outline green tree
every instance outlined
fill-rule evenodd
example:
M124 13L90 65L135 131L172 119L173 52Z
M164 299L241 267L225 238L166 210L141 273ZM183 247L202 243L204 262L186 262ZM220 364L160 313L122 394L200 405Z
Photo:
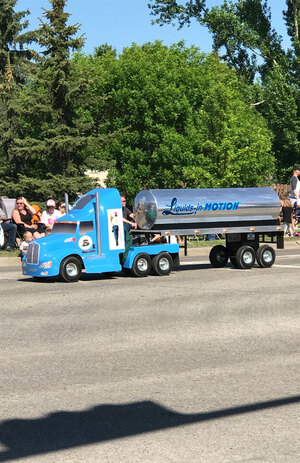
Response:
M66 0L50 0L52 8L44 11L41 26L36 32L37 39L44 52L39 60L36 74L28 84L20 98L23 110L21 120L23 130L22 135L15 142L12 150L14 161L10 166L10 178L18 177L19 185L18 189L25 192L31 190L30 199L43 199L56 193L56 198L61 197L65 188L73 200L79 192L84 192L93 187L94 183L91 179L85 176L87 154L93 141L92 128L90 123L81 115L80 104L84 101L87 85L86 76L75 74L71 53L80 50L84 42L83 36L77 37L79 25L68 25L69 14L64 11Z
M34 32L22 32L28 25L28 21L22 21L30 11L25 11L15 12L16 0L0 0L0 135L0 166L1 177L5 178L8 172L8 167L12 162L12 147L16 138L20 135L22 128L20 124L19 115L21 110L18 99L20 90L28 77L32 72L34 66L32 60L35 54L27 47L34 39ZM5 195L5 188L1 193Z
M229 1L225 0L218 6L208 7L206 0L191 0L184 2L173 0L150 0L149 8L156 17L155 23L164 24L177 23L180 28L185 24L190 24L193 18L208 29L212 33L214 51L234 69L239 77L250 84L259 76L260 86L255 85L249 95L253 104L257 105L257 109L267 118L268 124L274 135L273 142L273 150L277 161L278 177L281 181L286 180L287 173L295 162L299 162L300 144L299 135L300 131L299 104L299 78L300 74L299 61L299 0L286 0L286 10L283 15L287 26L287 31L291 38L291 47L287 50L283 50L281 38L271 25L271 13L268 0L247 0Z
M274 159L270 152L270 136L263 118L245 102L245 85L241 83L232 70L212 55L207 57L194 47L186 48L181 43L168 48L157 42L126 48L118 59L110 52L81 60L80 66L93 70L94 75L89 94L107 95L100 108L91 109L95 123L108 133L119 131L119 135L106 145L106 157L115 163L110 171L108 182L109 186L116 186L131 199L141 188L210 187L252 186L270 181L274 168ZM107 124L97 124L97 112L108 120Z

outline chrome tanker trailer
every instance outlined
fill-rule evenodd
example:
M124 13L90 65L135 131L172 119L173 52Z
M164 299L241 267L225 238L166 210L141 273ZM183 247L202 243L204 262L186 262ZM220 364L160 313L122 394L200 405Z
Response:
M211 263L215 268L225 266L228 260L234 265L240 268L251 268L256 261L262 267L271 267L275 260L275 249L270 244L276 244L278 248L284 248L283 231L278 219L280 211L280 200L275 191L270 187L268 188L234 188L212 189L160 189L144 190L138 193L135 199L134 210L136 219L139 229L145 232L157 233L167 237L173 235L190 235L221 234L225 236L226 244L214 246L211 250L209 258Z

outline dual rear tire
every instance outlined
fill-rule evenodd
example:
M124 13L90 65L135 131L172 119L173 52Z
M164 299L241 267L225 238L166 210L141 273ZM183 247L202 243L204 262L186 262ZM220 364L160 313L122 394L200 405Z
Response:
M269 268L274 264L276 255L275 251L272 247L268 245L264 245L258 248L255 253L253 247L245 245L240 247L237 251L236 255L232 257L233 261L231 261L233 265L237 266L239 268L243 269L247 269L252 268L256 260L258 265L263 268Z
M160 276L164 275L168 275L171 271L173 267L173 260L171 256L168 252L162 252L155 256L154 256L152 260L148 254L144 253L138 254L135 258L132 267L131 272L134 276L139 277L144 277L150 274L151 270L155 274Z

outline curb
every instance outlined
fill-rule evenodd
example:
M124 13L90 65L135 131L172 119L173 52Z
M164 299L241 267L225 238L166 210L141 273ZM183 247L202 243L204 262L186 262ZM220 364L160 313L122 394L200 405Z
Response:
M12 257L0 257L0 267L17 267L21 269L21 261L20 257L14 256ZM187 255L190 256L205 255L209 255L211 248L209 245L204 247L200 247L188 248L188 252ZM300 252L300 241L290 241L286 240L284 244L285 248L283 249L294 249ZM184 249L180 247L180 256L184 256Z
M19 267L21 270L21 259L18 257L0 257L0 267Z

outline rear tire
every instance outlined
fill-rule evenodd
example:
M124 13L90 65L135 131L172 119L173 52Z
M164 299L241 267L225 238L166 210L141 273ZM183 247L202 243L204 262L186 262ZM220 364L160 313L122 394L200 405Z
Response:
M240 247L237 251L236 256L236 264L238 268L243 269L248 269L252 268L255 262L255 253L254 249L250 246L246 245Z
M145 253L141 253L136 256L133 263L131 271L132 274L137 277L144 277L148 275L150 273L151 269L151 259L149 255Z
M71 256L66 258L61 262L60 269L60 276L64 282L76 282L80 278L82 271L82 263L77 257Z
M257 249L256 256L257 262L260 267L265 268L271 267L274 264L276 256L275 250L270 246L266 245L263 245Z
M226 266L226 265L228 261L228 253L226 247L222 245L215 245L211 250L209 255L209 259L211 263L212 266L216 268L220 268Z
M155 256L152 261L152 268L154 273L159 276L168 275L171 271L173 267L173 260L169 253L167 252L161 252L161 253Z

